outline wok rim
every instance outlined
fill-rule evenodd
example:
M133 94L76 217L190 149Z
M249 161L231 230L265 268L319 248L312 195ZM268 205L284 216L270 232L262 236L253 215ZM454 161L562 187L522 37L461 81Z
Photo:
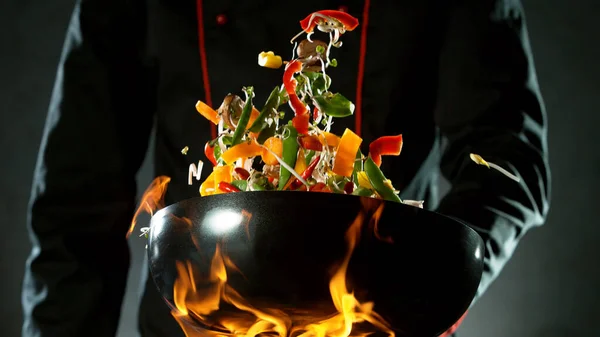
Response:
M388 205L395 205L392 207L410 207L412 210L416 208L418 212L424 212L433 216L446 218L448 221L460 224L473 234L476 234L482 245L484 244L483 239L480 234L463 220L431 210L401 203L391 201L383 199L368 197L345 194L337 193L313 192L299 191L291 191L287 190L283 191L276 190L274 191L252 191L234 192L236 193L269 194L278 193L276 194L286 195L286 198L292 198L297 195L309 193L318 193L318 194L331 196L331 198L345 198L372 199L385 203L387 209ZM217 198L228 198L231 193L225 193L221 194L204 196L198 196L184 199L170 204L162 208L153 214L149 220L149 227L152 228L153 219L161 217L171 213L175 213L175 210L180 209L185 209L184 204L189 204L194 205L199 203L206 198L212 199Z

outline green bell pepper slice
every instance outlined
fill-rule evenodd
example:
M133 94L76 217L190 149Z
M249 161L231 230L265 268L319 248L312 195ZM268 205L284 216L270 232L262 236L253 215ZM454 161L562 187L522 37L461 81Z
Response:
M246 191L247 190L247 186L248 182L245 180L235 180L231 182L232 185L236 187L242 191Z
M260 132L257 138L257 142L262 145L269 138L275 135L276 128L277 128L275 123L273 123L269 126L268 126Z
M232 147L240 143L244 134L246 130L247 125L249 121L251 113L253 106L252 102L253 94L253 87L246 87L245 90L248 97L244 106L239 120L236 128L232 137Z
M251 188L255 191L262 191L271 190L274 188L273 187L269 182L267 178L268 177L261 176L260 178L256 179Z
M305 160L306 166L310 165L311 161L312 163L312 159L315 155L317 153L313 150L306 150L305 153Z
M222 161L221 160L222 151L219 145L217 144L218 145L214 146L213 151L215 159L218 162Z
M401 203L402 201L398 195L388 186L385 183L386 178L383 173L380 169L374 162L371 157L368 157L364 165L365 172L368 178L371 185L375 190L378 193L386 200L393 201Z
M248 130L251 132L257 133L260 132L268 126L267 119L273 111L277 112L277 108L281 105L281 100L280 87L275 87L270 94L262 110L257 118Z
M355 160L354 167L352 175L352 180L357 186L358 184L358 172L363 171L364 171L364 166L363 155L360 149L358 149Z
M327 75L320 72L306 72L303 74L309 78L312 94L316 96L320 96L326 93L329 88L331 84L331 78Z
M354 195L368 197L372 196L374 193L373 191L367 188L361 187L357 187L352 193L352 195Z
M325 93L324 95L313 96L313 102L321 112L327 115L339 118L340 117L346 117L350 116L354 113L355 105L349 100L342 95L338 93L334 94L329 93Z
M291 120L285 127L283 134L288 136L283 141L283 147L282 160L292 168L296 165L297 156L299 145L297 140L298 134L297 130L293 126ZM286 169L283 165L280 165L280 176L278 184L278 190L282 190L285 186L292 175L290 171Z

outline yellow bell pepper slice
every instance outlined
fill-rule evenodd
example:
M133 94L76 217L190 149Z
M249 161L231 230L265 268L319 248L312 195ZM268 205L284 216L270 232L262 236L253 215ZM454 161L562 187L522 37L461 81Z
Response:
M238 159L243 158L248 158L257 156L261 154L262 149L260 145L254 141L246 142L238 144L230 148L221 155L221 159L223 159L226 164L231 164Z
M305 153L304 149L300 148L299 148L295 165L294 170L297 174L301 175L307 167L305 157ZM284 187L283 190L287 190L289 187L296 179L295 177L290 178Z
M215 190L214 194L219 194L226 193L218 189L218 184L221 182L231 183L231 182L233 178L232 176L233 172L233 166L231 165L227 165L223 166L218 166L214 167L213 171L214 175L214 184Z
M200 195L202 196L206 196L211 195L215 193L215 189L214 178L215 172L213 169L213 171L200 186Z
M281 67L283 62L281 56L276 55L271 51L267 51L269 52L261 52L258 56L258 64L262 67L277 69Z
M336 154L334 160L332 171L337 174L342 176L349 177L352 175L356 156L362 142L362 139L352 131L350 129L346 129L343 134L338 145Z
M372 185L371 184L365 171L359 171L358 173L357 171L358 185L361 187L369 189L373 189Z
M305 153L304 149L300 148L298 152L296 163L294 168L297 173L301 174L306 170L307 166L305 157Z

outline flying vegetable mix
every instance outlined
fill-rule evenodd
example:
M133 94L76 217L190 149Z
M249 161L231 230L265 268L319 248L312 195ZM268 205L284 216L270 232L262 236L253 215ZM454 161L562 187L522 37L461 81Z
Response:
M327 68L337 66L337 61L329 58L331 49L341 47L340 35L357 28L358 20L345 12L325 10L313 13L300 22L302 30L292 41L305 33L310 36L293 46L295 58L285 62L273 52L261 52L258 58L259 65L270 68L278 68L285 64L282 85L274 88L260 110L254 105L254 87L244 87L245 99L230 93L216 110L199 101L196 106L197 111L218 127L218 137L205 144L205 155L213 165L212 172L201 185L199 193L203 196L225 193L264 190L293 190L340 193L374 197L399 202L398 192L380 170L382 155L400 155L402 144L402 135L381 137L370 144L368 156L363 155L360 150L363 139L347 128L340 137L330 132L333 118L341 118L353 115L355 105L341 94L330 92L331 79L326 73ZM329 42L310 39L315 29L329 34ZM290 121L286 121L282 110L288 104L294 114Z
M203 196L225 193L267 190L294 190L350 194L384 199L391 201L402 202L396 190L380 169L383 156L397 156L401 153L403 142L402 135L384 136L373 141L366 156L359 150L363 140L351 130L347 128L340 137L330 132L333 118L342 118L354 115L354 104L341 94L329 91L332 80L326 73L327 68L337 66L337 61L329 58L331 49L341 47L340 35L357 28L359 21L343 11L323 10L311 14L300 22L302 31L292 39L292 43L303 34L307 34L306 39L294 45L294 57L287 62L271 51L258 54L259 66L278 69L285 63L281 85L274 88L260 110L255 107L253 86L243 88L245 99L230 93L216 110L199 100L196 106L197 111L218 127L218 137L205 144L205 155L213 165L213 171L201 185L199 193ZM329 35L329 41L325 42L310 38L316 29ZM291 120L285 120L283 109L287 104L293 113ZM422 208L422 203L405 202Z

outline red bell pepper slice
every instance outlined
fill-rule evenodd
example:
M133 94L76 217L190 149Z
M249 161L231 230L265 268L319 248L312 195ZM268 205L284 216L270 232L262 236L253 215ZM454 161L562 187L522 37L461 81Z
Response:
M300 134L305 134L308 132L310 115L307 107L299 98L296 93L297 82L294 77L294 74L301 71L302 67L302 63L297 60L292 60L286 67L283 77L283 83L289 98L289 103L296 116L292 120L293 125Z
M313 185L309 188L309 191L313 191L318 192L316 191L321 191L328 186L324 183L320 182Z
M283 77L283 83L285 88L288 95L295 95L296 93L295 91L297 86L297 82L294 77L294 74L301 71L302 67L302 63L298 60L294 60L286 65Z
M309 15L304 19L300 21L301 28L307 33L311 33L318 24L323 18L318 17L314 17L311 23L311 19L315 13L332 18L340 22L343 26L346 31L353 31L359 24L359 20L347 13L342 11L332 10L323 10L315 12Z
M402 134L395 136L384 136L377 139L372 142L369 146L369 155L372 159L375 164L379 167L381 164L381 155L391 155L398 156L401 152L403 144Z
M313 110L313 119L316 120L320 117L320 110L315 106Z
M303 135L298 138L298 141L301 147L308 150L321 151L322 151L323 147L323 145L317 136L313 135Z
M303 114L295 116L292 120L292 124L299 134L307 134L309 130L309 120L310 116L306 113L307 114Z
M213 166L217 166L217 162L214 153L214 147L212 147L208 144L210 143L208 141L205 145L204 149L204 153L207 158L213 165Z

